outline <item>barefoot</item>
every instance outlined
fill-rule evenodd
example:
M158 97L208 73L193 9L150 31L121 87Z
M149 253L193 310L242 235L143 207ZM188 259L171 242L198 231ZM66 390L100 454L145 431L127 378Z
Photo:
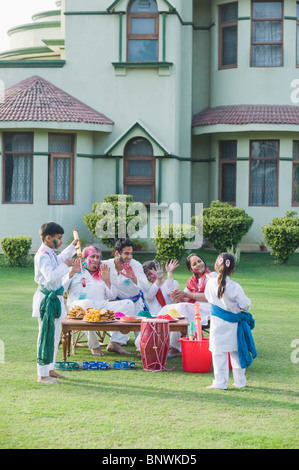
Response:
M110 342L107 347L107 351L112 352L116 352L120 354L130 355L131 353L127 351L123 348L122 347L119 343L115 342Z
M36 380L40 383L52 384L53 383L60 383L59 381L52 377L48 376L46 377L38 377L38 380Z
M49 373L50 377L59 378L67 378L66 376L62 375L56 371L55 370L51 370Z
M96 347L98 348L92 348L90 349L93 356L103 356L104 354L100 347Z

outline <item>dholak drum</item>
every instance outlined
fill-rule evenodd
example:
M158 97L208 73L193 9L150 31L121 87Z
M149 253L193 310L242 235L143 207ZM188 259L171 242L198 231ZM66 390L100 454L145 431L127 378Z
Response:
M162 319L154 319L146 319L141 321L140 344L140 351L144 370L157 371L164 370L169 350L170 337L169 330L169 321Z

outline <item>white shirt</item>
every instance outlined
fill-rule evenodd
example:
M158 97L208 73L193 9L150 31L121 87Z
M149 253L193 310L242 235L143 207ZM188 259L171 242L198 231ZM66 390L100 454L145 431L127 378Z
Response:
M118 297L123 299L136 296L141 289L144 292L149 289L149 284L144 272L142 265L137 260L131 259L130 263L129 263L134 272L137 279L137 285L133 281L122 274L118 274L118 273L115 267L114 259L110 259L102 262L110 267L110 271L114 277L115 276L118 293Z
M57 291L62 285L62 277L69 272L69 267L63 262L75 253L75 249L72 243L57 256L54 251L46 245L42 244L34 258L34 272L35 270L34 280L37 284L45 288L50 291ZM37 289L33 297L33 306L32 317L40 317L40 304L45 295ZM66 317L63 296L60 296L61 308L61 318Z
M218 277L209 279L205 289L205 295L209 303L216 305L227 311L237 314L242 311L248 311L251 305L251 302L244 292L241 286L237 282L233 281L227 275L226 280L226 285L224 293L221 299L217 299L218 283ZM216 352L225 352L236 351L238 350L237 339L237 333L238 323L231 323L221 319L211 314L210 333L210 350Z
M63 279L63 285L66 292L68 290L67 306L69 307L73 306L79 300L90 300L94 307L95 308L108 308L108 300L115 300L117 296L117 290L113 283L111 278L111 288L109 289L103 280L96 279L92 277L88 270L84 269L83 274L86 284L85 288L82 285L82 276L81 272L77 273L70 279L68 273Z
M145 299L148 303L150 313L154 318L158 315L162 307L158 301L156 295L159 289L159 287L155 281L149 288L144 294ZM170 297L170 293L174 290L179 288L179 283L171 278L170 279L166 279L160 287L166 303L166 305L171 304L174 300Z

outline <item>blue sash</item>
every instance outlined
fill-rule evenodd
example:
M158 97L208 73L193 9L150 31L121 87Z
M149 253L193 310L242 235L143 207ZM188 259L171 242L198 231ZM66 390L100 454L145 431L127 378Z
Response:
M234 323L238 322L237 336L238 346L238 352L240 363L242 368L248 368L251 364L253 359L257 357L257 353L255 345L251 331L255 326L255 322L251 314L243 311L237 314L227 311L215 305L212 305L211 314L220 318L226 321Z
M130 300L134 303L136 302L141 298L142 298L144 309L144 311L149 311L148 305L147 304L144 298L144 295L142 290L140 290L138 294L132 297L124 298ZM117 296L117 300L125 300L118 297Z

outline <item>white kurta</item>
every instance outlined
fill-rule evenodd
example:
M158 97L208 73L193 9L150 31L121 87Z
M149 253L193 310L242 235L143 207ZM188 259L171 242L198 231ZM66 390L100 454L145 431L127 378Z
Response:
M122 274L118 274L118 273L115 267L114 259L110 259L102 262L110 267L110 272L116 280L116 287L118 292L117 296L121 299L126 299L131 298L139 294L140 290L145 292L149 289L149 285L142 266L139 262L133 259L129 263L134 272L137 279L137 285L130 279L126 277ZM134 315L138 315L140 311L144 310L144 306L142 298L134 302L135 311Z
M110 274L111 287L109 289L103 280L94 279L86 268L83 273L87 287L82 286L82 273L76 273L71 279L68 274L63 278L63 284L65 289L68 293L67 304L69 309L75 305L78 305L85 309L88 308L92 308L99 309L106 308L115 312L121 312L129 316L133 316L135 311L133 303L129 300L114 301L118 295L118 292L115 284L116 280L114 275ZM117 331L111 332L111 341L116 342L123 345L127 343L129 335L124 335ZM88 338L88 346L91 348L95 348L99 347L98 337L95 331L87 331L86 334Z
M178 282L171 278L165 280L163 284L159 287L155 281L151 286L148 282L149 289L144 292L144 297L148 304L149 309L151 316L155 317L161 312L162 307L158 300L156 296L159 289L160 288L166 303L166 304L171 304L174 300L170 297L170 293L174 290L179 288Z
M86 283L86 287L82 287L82 276L81 272L77 273L70 279L68 273L63 279L63 285L66 291L68 291L67 305L70 309L74 305L81 305L77 302L85 299L88 303L88 306L92 308L109 308L108 304L108 300L114 300L117 296L117 290L111 279L111 289L108 288L104 281L95 279L91 275L88 270L84 269L83 274Z
M73 243L66 248L57 256L54 251L43 243L34 257L34 271L35 269L34 282L50 291L55 291L62 286L62 277L69 272L69 267L63 262L70 257L76 252ZM33 297L33 306L32 317L40 317L40 304L45 295L37 289ZM61 319L66 316L63 296L60 296L61 308Z
M50 291L57 291L62 285L62 279L65 274L69 272L69 267L63 262L68 258L72 256L76 251L72 243L57 256L54 251L43 243L34 257L34 267L35 271L34 280L37 284L45 288ZM54 352L53 361L50 365L41 366L37 363L37 370L38 376L43 377L49 376L49 372L54 369L61 331L61 320L66 316L63 296L58 296L61 304L61 317L55 320ZM33 297L33 303L32 316L38 318L39 324L39 336L42 325L40 318L40 305L45 295L37 289Z
M156 282L151 285L148 281L148 290L144 292L144 297L148 304L149 310L152 317L157 317L157 315L162 314L162 308L156 297L159 287ZM166 279L160 287L165 300L166 304L170 304L174 300L170 297L170 293L175 289L178 289L179 285L178 282L172 279ZM180 336L180 332L170 332L170 347L175 347L179 348L180 344L177 340L178 340ZM135 344L138 351L140 350L140 335L139 333L135 340Z
M218 306L227 311L238 314L243 310L248 311L251 305L251 302L244 292L241 286L237 282L233 281L227 276L226 279L226 286L222 299L217 299L218 283L218 278L211 278L208 282L205 289L205 295L209 303ZM210 350L214 352L229 352L238 350L237 337L237 333L238 323L231 323L212 315L210 325Z

